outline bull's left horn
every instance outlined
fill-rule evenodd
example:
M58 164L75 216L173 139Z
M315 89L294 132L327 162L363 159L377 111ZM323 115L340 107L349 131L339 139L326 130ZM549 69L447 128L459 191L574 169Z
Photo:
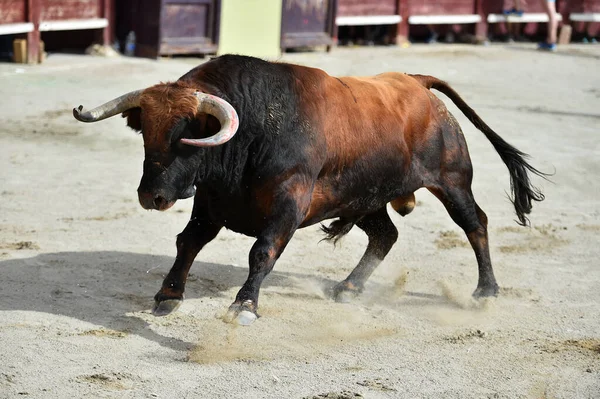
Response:
M199 101L198 112L203 112L214 116L219 120L221 127L220 131L211 137L200 139L181 139L180 142L188 145L200 147L208 147L222 145L231 139L235 134L239 126L239 119L236 110L226 101L218 97L208 94L200 92L194 92Z
M83 105L73 109L73 114L76 119L82 122L95 122L117 115L130 109L135 108L140 106L140 96L143 90L136 90L123 95L112 100L91 110L83 112Z

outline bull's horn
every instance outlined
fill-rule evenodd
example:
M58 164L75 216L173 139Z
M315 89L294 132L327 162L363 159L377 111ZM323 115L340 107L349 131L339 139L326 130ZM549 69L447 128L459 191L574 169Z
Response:
M231 139L235 134L239 126L239 119L236 111L228 102L218 97L209 94L198 92L194 92L199 101L198 112L203 112L214 116L219 120L221 127L220 131L211 137L200 139L181 139L180 142L188 145L200 147L208 147L222 145Z
M89 111L83 112L83 105L73 109L73 114L76 119L82 122L96 122L116 115L136 107L140 107L140 95L143 90L136 90L123 95L112 100Z

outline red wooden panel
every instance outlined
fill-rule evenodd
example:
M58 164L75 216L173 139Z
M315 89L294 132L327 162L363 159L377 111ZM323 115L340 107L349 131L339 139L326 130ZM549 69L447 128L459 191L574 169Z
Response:
M587 12L600 13L600 1L598 0L586 0L584 4L584 11Z
M474 14L476 11L476 7L475 0L424 0L420 1L410 1L408 7L408 15L435 15L458 14Z
M204 4L166 4L163 10L162 35L163 39L168 38L180 38L184 37L191 38L201 38L207 36L208 9L208 5Z
M160 55L169 54L190 54L213 53L217 50L220 4L220 0L117 0L117 36L123 45L129 31L134 31L136 35L136 56L155 58Z
M526 13L546 13L545 8L542 4L540 0L529 0L522 3L523 5L521 6ZM505 1L503 5L503 9L510 9L514 7L514 3L510 1Z
M337 16L358 16L381 15L397 15L397 0L338 0L338 9Z
M510 9L514 7L514 0L482 0L482 7L485 13L501 14L504 9ZM527 0L521 2L524 12L529 13L544 13L545 9L539 0ZM556 3L557 11L561 12L566 5L566 1L562 0L557 0ZM600 5L600 0L569 0L569 2L575 4L575 3L594 2Z
M283 4L282 27L282 33L319 32L325 32L327 29L327 20L328 2L324 0L285 0Z
M77 19L98 18L102 17L101 0L40 0L41 4L41 20L44 21L62 20L69 19Z
M332 43L335 9L336 0L283 0L283 5L281 27L281 47L284 49L294 47L327 45L328 50Z
M484 15L491 14L501 14L503 10L505 1L501 0L481 0L481 5L482 11ZM539 1L537 0L531 0L534 1Z
M577 13L600 13L600 0L570 0L568 3L569 11Z
M27 22L26 13L26 0L0 0L0 24L7 23L16 23Z

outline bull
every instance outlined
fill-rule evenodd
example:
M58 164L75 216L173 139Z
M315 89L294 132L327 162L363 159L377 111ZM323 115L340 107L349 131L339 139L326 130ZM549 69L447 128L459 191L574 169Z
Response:
M333 77L319 69L234 55L223 55L196 67L175 81L128 93L87 112L80 106L72 111L76 119L83 122L96 122L122 113L129 127L143 135L145 156L138 196L142 208L165 211L178 200L195 196L191 218L176 240L177 257L155 298L153 313L161 316L173 312L182 303L188 272L199 251L216 236L223 227L257 239L249 252L249 275L224 317L225 321L246 325L256 321L260 286L297 230L333 218L331 224L322 227L327 239L337 241L356 225L368 235L367 248L355 269L332 290L337 301L346 301L361 293L367 280L396 242L398 233L387 211L387 204L404 217L415 208L415 190L425 187L440 200L453 220L465 233L476 257L479 275L474 297L496 296L499 290L490 261L486 215L476 202L471 189L473 171L465 139L457 121L430 89L435 89L445 94L491 143L509 171L512 203L520 224L527 225L533 201L543 201L544 195L530 183L530 175L545 176L526 161L527 155L510 145L489 127L448 84L432 76L386 73L370 77Z

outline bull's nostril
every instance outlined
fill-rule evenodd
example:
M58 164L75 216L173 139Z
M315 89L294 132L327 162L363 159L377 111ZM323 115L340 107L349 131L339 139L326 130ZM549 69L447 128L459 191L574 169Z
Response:
M156 197L155 195L153 202L156 209L162 209L167 203L167 201L161 196L157 195Z

